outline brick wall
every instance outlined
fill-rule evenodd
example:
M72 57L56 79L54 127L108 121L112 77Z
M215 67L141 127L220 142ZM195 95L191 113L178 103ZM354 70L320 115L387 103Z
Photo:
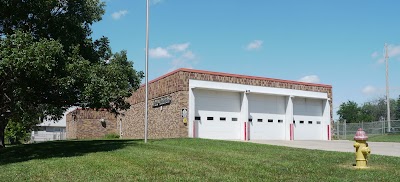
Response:
M332 87L329 85L317 84L300 82L266 78L250 76L221 73L204 71L187 69L180 69L175 71L156 79L149 84L149 99L158 97L179 91L189 91L189 79L219 82L232 83L248 85L268 87L281 88L310 91L327 93L329 98L332 100ZM145 91L145 87L141 87L128 99L131 104L135 104L140 102L144 102Z
M188 92L182 91L166 94L171 96L171 103L162 107L152 108L153 102L155 100L150 100L149 103L148 134L148 139L167 138L171 138L188 137L188 131L187 127L183 122L181 115L181 109L188 109ZM123 138L144 138L144 102L140 102L132 105L130 109L125 112L124 114L119 116L118 119L122 121L122 133Z
M97 111L89 109L86 110L78 109L67 114L66 118L67 126L67 139L79 139L98 138L102 138L107 134L111 134L113 133L118 134L117 125L117 119L114 114L110 113L107 110ZM104 119L104 123L101 122L101 119Z

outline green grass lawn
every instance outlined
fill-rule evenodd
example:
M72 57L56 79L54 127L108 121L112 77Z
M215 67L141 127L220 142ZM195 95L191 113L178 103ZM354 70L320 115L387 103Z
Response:
M368 140L368 141L375 142L400 142L400 134L392 134L388 135L389 134L385 135L380 135L370 136Z
M371 168L366 170L356 170L351 167L354 162L354 154L290 148L242 142L205 140L201 139L167 139L165 140L150 140L148 144L144 144L142 140L107 140L51 142L45 143L22 145L10 147L0 152L0 181L398 181L400 174L400 158L371 155L370 162Z
M371 142L400 142L400 133L398 134L393 134L377 135L368 135L368 141ZM354 140L354 135L347 135L346 139L349 140ZM342 137L341 139L343 139Z

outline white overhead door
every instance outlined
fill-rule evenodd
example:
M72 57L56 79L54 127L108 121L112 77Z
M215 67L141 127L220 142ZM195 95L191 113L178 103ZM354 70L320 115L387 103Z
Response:
M299 98L295 97L293 102L294 108L294 119L293 123L294 127L294 140L323 140L323 127L322 123L323 109L323 100L318 99L304 98Z
M195 104L195 117L198 121L197 128L197 135L199 138L220 139L240 139L240 124L239 120L240 112L240 93L208 90L194 90Z
M283 96L272 95L252 94L248 94L249 106L249 127L250 131L249 140L285 140L285 97Z

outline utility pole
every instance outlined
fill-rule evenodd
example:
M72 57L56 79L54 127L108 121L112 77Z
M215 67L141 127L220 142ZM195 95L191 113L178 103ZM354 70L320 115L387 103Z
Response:
M391 130L391 126L390 109L390 104L389 87L389 83L388 66L388 57L389 59L388 52L388 47L386 42L385 45L385 54L386 70L386 93L387 109L387 114L388 128L388 132L392 131Z
M146 0L146 53L145 57L146 61L145 66L145 121L144 142L147 143L148 131L148 62L149 44L149 0Z

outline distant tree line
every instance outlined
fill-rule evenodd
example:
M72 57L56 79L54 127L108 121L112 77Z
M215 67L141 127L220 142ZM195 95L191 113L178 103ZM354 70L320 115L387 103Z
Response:
M337 113L339 115L339 119L348 123L367 122L385 120L387 119L387 107L386 98L378 98L378 99L360 104L360 105L353 101L348 101L341 104ZM396 99L390 99L391 120L400 120L400 96Z

